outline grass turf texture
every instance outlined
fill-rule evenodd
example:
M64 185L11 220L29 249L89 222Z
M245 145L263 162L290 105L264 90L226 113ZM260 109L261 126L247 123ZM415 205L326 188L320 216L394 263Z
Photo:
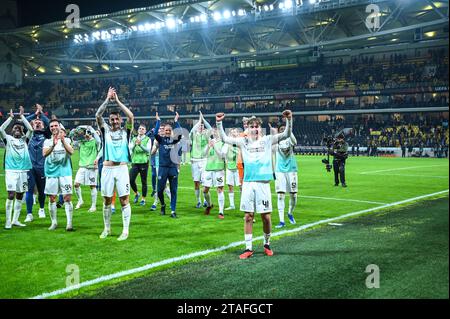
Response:
M188 266L177 266L158 273L105 288L90 295L79 296L86 298L175 298L180 299L237 298L304 298L448 298L448 256L448 221L448 198L421 203L413 207L408 207L392 212L380 212L346 221L343 226L337 227L328 226L276 240L274 244L276 257L268 258L261 253L261 246L255 256L245 261L238 260L234 251L228 251L224 254L193 263ZM368 289L365 284L368 273L365 273L366 265L375 264L380 268L380 283L378 289Z
M182 166L177 213L180 218L176 220L149 211L151 199L147 199L147 207L133 205L129 240L117 243L116 237L121 233L122 223L120 209L113 215L112 224L113 235L104 241L97 238L103 228L100 195L97 204L97 213L87 213L90 198L88 187L83 188L85 207L74 212L74 226L76 231L72 233L65 232L65 209L58 209L59 228L53 232L47 230L50 222L46 205L47 217L44 221L37 219L37 205L34 210L35 220L24 229L15 228L10 231L0 229L0 240L2 247L0 254L1 267L0 280L3 284L0 288L0 298L26 298L66 287L66 266L75 264L79 267L81 282L166 259L226 245L230 243L243 240L243 214L237 210L225 212L225 220L218 220L216 208L210 216L203 216L203 209L196 209L190 166ZM351 157L348 161L347 168L348 188L335 188L332 173L326 173L320 157L299 157L299 196L312 196L389 203L448 189L448 159L416 159ZM300 197L295 215L300 225L381 205L371 203ZM82 290L87 291L171 267L165 266L160 268L104 283ZM276 210L276 197L273 197L273 226L279 222ZM262 236L261 222L259 218L254 228L254 236ZM6 198L5 183L1 182L0 189L3 204ZM72 158L76 170L78 159L78 152ZM232 257L237 258L240 251L233 250ZM217 208L217 195L213 192L213 200ZM0 225L4 224L4 212L0 216ZM25 218L25 206L22 211L21 220ZM240 198L238 194L235 200L238 207ZM73 292L64 296L74 296L79 292ZM280 252L275 241L274 249ZM190 264L191 260L182 263Z

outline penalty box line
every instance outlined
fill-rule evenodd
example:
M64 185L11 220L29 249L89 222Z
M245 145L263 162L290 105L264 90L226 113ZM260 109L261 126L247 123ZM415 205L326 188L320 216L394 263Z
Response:
M197 252L168 259L153 263L140 267L108 275L103 276L72 286L61 289L51 292L41 294L31 298L32 299L43 299L58 296L81 288L90 286L122 277L149 270L157 267L174 263L226 250L246 244L244 241L239 241L220 247ZM316 226L363 214L391 207L408 203L426 198L444 194L449 192L449 189L395 202L372 208L350 213L304 225L293 229L276 232L272 234L272 237L277 237L283 235L297 232ZM263 240L263 236L260 236L253 239L253 241L258 241Z

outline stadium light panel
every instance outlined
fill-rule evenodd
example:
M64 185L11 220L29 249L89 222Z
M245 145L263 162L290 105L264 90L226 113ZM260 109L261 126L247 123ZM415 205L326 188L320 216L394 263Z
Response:
M195 16L194 19L195 22L200 22L200 16Z
M132 26L131 27L132 31L137 31L138 29L138 27L134 25Z
M268 5L264 5L263 7L264 11L267 11L265 12L269 11L269 6Z
M102 32L101 30L101 39L104 40L109 40L111 37L110 33L107 31L103 30Z
M192 16L190 18L190 22L193 23L195 22L195 18L197 18Z
M293 6L292 0L285 0L283 4L284 4L284 8L289 9L291 9Z
M144 30L147 31L151 30L151 26L150 23L145 23L144 26Z
M207 22L207 15L205 14L201 14L200 17L200 21L203 22Z
M143 25L138 25L138 30L142 32L145 31L145 26Z
M233 17L236 16L236 11L234 10L233 9L231 13Z
M213 15L213 19L216 21L220 21L222 18L222 16L220 12L214 12Z
M246 11L243 9L239 9L238 12L238 16L245 16L246 15Z
M165 23L167 27L167 28L172 29L174 29L176 26L176 21L172 18L170 18L166 20Z
M116 28L115 31L116 34L119 35L123 34L123 30L119 28Z
M101 34L100 31L95 31L97 32L93 32L91 36L95 39L98 40L101 38Z
M223 18L225 19L229 19L231 16L231 12L229 10L225 10L223 13Z
M279 9L283 10L285 7L284 3L282 2L280 2L278 6L279 8Z

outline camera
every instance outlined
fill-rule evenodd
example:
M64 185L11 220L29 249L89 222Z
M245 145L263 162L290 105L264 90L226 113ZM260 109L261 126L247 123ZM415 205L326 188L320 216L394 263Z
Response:
M326 136L328 137L324 137L322 141L326 145L327 149L331 149L333 145L336 141L336 139L335 138L331 136Z
M327 172L331 172L332 166L330 163L329 159L322 159L322 163L326 165L325 167L326 167Z
M335 138L331 136L326 136L328 137L324 137L322 141L326 145L327 151L327 157L326 159L322 159L322 163L326 165L325 166L327 172L331 172L332 166L330 163L330 151L334 144L335 144L336 140Z

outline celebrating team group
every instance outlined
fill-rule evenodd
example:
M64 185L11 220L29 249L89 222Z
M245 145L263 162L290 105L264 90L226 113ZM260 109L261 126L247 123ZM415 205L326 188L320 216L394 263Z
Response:
M72 202L73 184L78 202L74 209L80 209L84 203L80 186L89 186L91 198L90 212L95 213L98 189L103 197L103 212L104 228L100 235L102 240L111 235L111 217L115 210L114 204L117 195L121 204L123 228L118 240L122 241L128 239L132 212L129 193L134 192L134 203L145 205L148 190L147 179L149 169L151 169L154 202L150 209L154 211L159 203L162 216L166 214L165 194L170 199L170 217L178 218L176 209L181 156L187 150L182 146L183 132L176 113L174 124L162 124L157 113L155 127L147 131L145 125L140 124L135 135L133 113L120 100L114 88L109 88L106 98L96 113L97 130L89 126L79 126L67 136L64 126L56 119L47 119L41 105L36 105L36 112L25 117L24 109L20 106L19 115L21 121L14 122L15 115L11 109L8 119L0 126L0 136L5 144L5 158L4 163L7 192L5 229L26 226L18 220L25 200L27 215L25 223L33 221L34 190L36 189L39 206L39 218L45 218L45 197L49 199L48 207L51 223L49 230L58 229L57 201L62 199L66 216L66 231L73 231L73 206ZM253 226L256 214L261 215L264 237L264 252L268 257L274 254L270 246L272 201L270 182L275 179L275 188L278 198L278 209L280 221L276 228L285 227L285 195L289 193L288 219L291 224L295 224L294 211L297 202L298 182L296 160L294 154L295 138L292 133L293 119L292 112L287 110L282 113L284 122L277 128L272 128L270 135L263 135L261 119L254 117L243 119L243 129L237 128L223 129L224 112L216 114L216 128L212 127L200 112L198 120L189 133L192 175L197 208L204 207L206 216L214 209L210 193L210 188L216 188L218 196L218 218L223 219L225 210L235 210L235 191L237 186L241 193L240 209L244 214L245 251L239 257L245 260L253 255ZM79 148L80 158L74 185L72 179L72 164L70 159L74 152L74 148ZM102 117L111 103L117 105L121 111L109 112L108 123ZM225 209L225 184L227 184L230 206ZM140 194L136 182L138 174L141 178L142 190ZM10 134L5 131L12 122ZM121 113L125 113L126 121L122 119Z

